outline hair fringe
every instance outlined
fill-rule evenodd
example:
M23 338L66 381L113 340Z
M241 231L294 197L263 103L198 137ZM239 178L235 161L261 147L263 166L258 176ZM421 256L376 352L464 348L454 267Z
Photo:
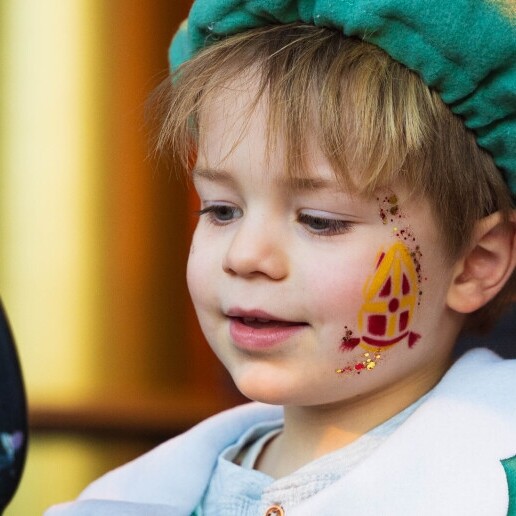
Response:
M298 177L309 174L309 150L317 144L330 163L343 187L370 196L380 189L398 183L406 185L415 196L425 196L430 202L443 243L450 259L455 259L468 248L475 222L498 210L507 215L514 207L509 191L489 154L477 146L473 133L444 104L436 92L428 89L419 76L391 58L379 48L357 39L343 36L339 31L297 23L253 29L222 40L207 47L183 65L156 90L150 102L157 131L153 142L155 155L179 158L184 169L189 170L196 154L203 106L224 88L239 87L258 81L258 87L245 115L250 117L261 99L266 95L268 110L268 151L271 156L280 140L284 146L284 168L287 174ZM490 325L506 304L512 302L516 295L516 279L514 275L497 298L470 317L469 328L481 329Z

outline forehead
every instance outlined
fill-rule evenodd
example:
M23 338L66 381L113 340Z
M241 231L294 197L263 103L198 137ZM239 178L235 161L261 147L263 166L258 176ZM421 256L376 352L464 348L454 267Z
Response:
M215 138L221 146L233 148L241 139L263 136L268 132L268 120L269 106L268 95L261 91L260 78L256 73L244 72L223 83L213 85L207 84L201 99L197 117L199 147L213 146Z
M297 155L298 160L292 159L292 152L284 135L284 129L288 129L288 120L277 121L277 112L271 116L270 107L270 97L268 91L262 88L259 75L248 73L239 75L223 85L210 89L203 99L198 114L198 151L194 177L200 177L212 180L217 173L224 177L223 171L229 171L232 167L252 163L260 167L265 175L293 189L319 189L333 187L343 188L339 176L328 161L315 136L311 126L316 124L315 117L307 122L302 155Z
M295 184L299 178L323 177L337 182L342 190L372 198L377 190L405 186L407 174L401 174L406 156L403 149L396 150L389 138L380 136L382 123L373 112L361 118L359 106L351 99L335 102L334 96L318 91L313 85L300 88L298 77L294 94L279 81L269 82L264 71L255 66L231 75L231 80L210 79L202 92L196 115L197 156L203 167L224 169L228 160L243 163L257 161L265 173L284 177ZM414 190L421 193L417 185L411 184Z

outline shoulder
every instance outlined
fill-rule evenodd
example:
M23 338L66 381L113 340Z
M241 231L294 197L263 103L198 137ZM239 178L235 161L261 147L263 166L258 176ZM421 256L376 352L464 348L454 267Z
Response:
M171 483L178 482L182 484L199 484L199 480L210 473L220 452L234 441L251 426L261 421L282 417L281 408L254 403L250 403L230 409L207 419L183 434L173 438L133 461L109 473L88 487L80 497L95 497L107 495L112 497L114 492L128 500L143 497L156 503L156 496L161 490L162 484L166 483L169 490Z
M106 474L87 487L79 497L81 501L98 500L153 504L162 504L182 513L191 512L200 499L208 482L218 456L222 450L237 440L250 427L262 421L270 421L282 418L282 408L258 403L249 403L220 413L205 420L183 434L169 440L133 461Z
M438 453L454 457L456 471L465 476L474 475L475 479L470 479L470 487L480 482L474 489L478 495L484 491L483 498L493 506L498 501L493 498L495 492L499 493L498 500L504 500L508 492L512 514L516 514L516 395L516 359L503 359L488 349L475 349L468 352L453 365L429 398L428 417L425 422L428 428L433 431L440 444ZM461 480L449 480L450 484ZM456 488L464 492L465 487ZM475 494L471 493L472 500Z
M516 459L512 459L516 454L516 361L503 359L486 349L476 349L467 353L456 361L438 384L403 424L374 452L343 478L302 504L301 514L316 514L323 507L331 507L337 499L349 514L363 514L364 500L367 500L368 514L432 516L436 514L473 515L506 515L509 504L516 504ZM372 485L376 496L370 497Z
M494 403L494 407L503 409L509 405L516 405L516 398L513 394L516 386L516 359L504 359L486 348L476 348L466 353L456 361L443 378L435 390L438 395L442 391L451 391L461 398L466 397L476 400L478 404L484 404L488 399L490 403Z
M503 359L491 351L483 348L478 348L470 351L457 360L434 389L429 399L431 406L437 408L442 412L447 413L454 419L461 419L478 422L479 428L469 431L475 433L484 427L485 437L494 436L492 431L507 432L508 441L514 441L516 437L516 384L516 359Z

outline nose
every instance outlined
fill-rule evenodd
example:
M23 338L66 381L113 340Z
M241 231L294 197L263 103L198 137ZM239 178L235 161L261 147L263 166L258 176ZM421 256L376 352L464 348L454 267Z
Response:
M247 223L243 221L233 234L223 261L223 270L229 274L244 277L264 276L274 280L284 279L288 274L289 264L287 248L284 233L280 229L264 220L257 220Z

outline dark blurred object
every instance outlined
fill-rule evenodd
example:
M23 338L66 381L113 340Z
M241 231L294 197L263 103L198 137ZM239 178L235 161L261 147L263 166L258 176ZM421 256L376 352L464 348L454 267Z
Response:
M455 350L457 356L459 356L469 349L476 347L486 347L491 349L503 357L508 358L516 358L516 303L513 304L510 309L500 320L492 331L485 335L480 336L474 335L464 335L460 338Z
M2 303L0 301L0 513L1 515L11 500L18 486L24 468L27 445L27 407L22 375L14 341Z

